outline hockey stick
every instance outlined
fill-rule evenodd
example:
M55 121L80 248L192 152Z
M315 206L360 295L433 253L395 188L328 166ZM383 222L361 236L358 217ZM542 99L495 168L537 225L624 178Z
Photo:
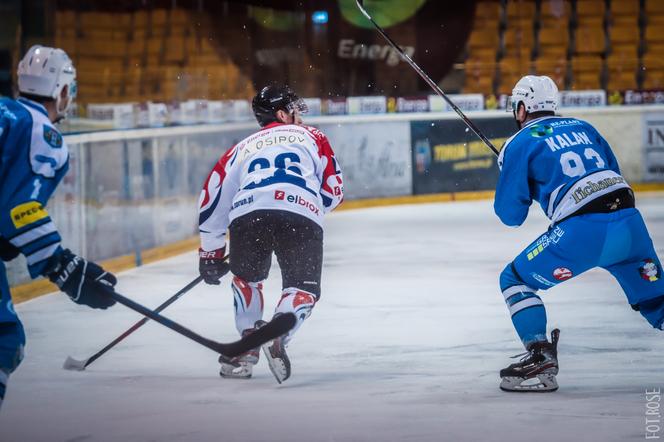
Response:
M356 0L357 5L364 16L368 19L391 46L399 52L401 56L420 76L436 93L444 99L447 103L461 118L465 123L493 152L497 157L500 153L491 142L469 118L462 112L430 77L411 59L409 55L405 53L401 47L389 37L386 33L374 20L367 12L363 5L363 0Z
M231 358L238 356L248 351L261 346L266 343L286 333L294 327L296 323L296 316L292 313L285 313L277 316L270 321L263 327L237 341L229 343L221 343L204 337L198 334L174 321L114 291L109 291L109 295L116 301L135 311L192 340L226 357Z
M84 360L78 360L68 356L63 365L63 369L71 370L82 371L100 357L139 328L149 321L149 318L144 317L123 333L99 351L90 357ZM203 276L199 276L192 281L170 298L155 309L154 312L157 313L161 312L173 303L203 280Z

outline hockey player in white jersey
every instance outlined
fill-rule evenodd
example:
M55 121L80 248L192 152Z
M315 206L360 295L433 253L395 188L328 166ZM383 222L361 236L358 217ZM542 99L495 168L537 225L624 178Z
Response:
M77 303L104 310L116 303L107 293L116 283L116 278L96 264L74 254L61 246L61 238L56 226L46 209L47 202L68 169L69 154L66 143L54 124L63 118L76 93L76 72L70 59L61 49L33 45L18 66L18 80L19 98L15 100L6 98L0 100L0 406L3 400L9 376L22 361L25 336L22 324L13 307L3 261L10 261L20 254L25 256L31 277L46 276Z
M343 198L342 173L326 136L318 129L302 124L301 114L307 111L306 105L289 87L272 85L262 89L253 99L252 108L262 129L238 143L222 156L208 177L201 194L199 220L201 244L199 252L200 273L208 284L219 284L220 277L230 270L234 276L231 286L234 297L236 328L241 335L252 333L262 322L264 307L262 281L268 277L273 252L277 258L282 272L282 293L274 314L293 312L297 317L297 323L289 333L262 347L271 370L279 384L290 376L290 364L285 349L294 334L308 316L319 299L323 248L323 216L340 204ZM221 377L249 378L260 354L257 349L232 360L221 358ZM230 233L229 264L224 261L227 229Z

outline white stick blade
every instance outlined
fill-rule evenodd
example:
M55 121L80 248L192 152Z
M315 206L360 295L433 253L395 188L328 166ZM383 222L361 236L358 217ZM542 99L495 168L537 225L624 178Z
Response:
M77 371L81 371L85 370L85 365L87 361L88 360L80 361L75 359L69 356L68 356L63 365L63 368L69 370Z

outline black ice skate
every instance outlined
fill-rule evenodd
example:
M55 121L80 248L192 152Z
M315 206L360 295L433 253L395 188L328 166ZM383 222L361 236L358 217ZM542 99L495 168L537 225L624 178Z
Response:
M234 358L228 358L220 354L219 361L221 365L220 372L220 376L226 378L247 379L251 378L253 370L253 366L257 364L260 356L259 347ZM243 337L253 332L257 328L244 330L242 334Z
M280 384L291 376L291 367L289 359L286 353L284 343L285 335L263 345L262 348L269 365L270 369L278 383ZM256 328L259 328L265 323L262 321L256 322Z
M500 375L502 379L500 386L501 390L512 392L551 392L557 390L558 386L556 376L559 370L557 358L557 347L560 331L555 328L551 333L551 343L546 341L535 343L529 346L528 351L521 360L517 363L512 364L500 371Z

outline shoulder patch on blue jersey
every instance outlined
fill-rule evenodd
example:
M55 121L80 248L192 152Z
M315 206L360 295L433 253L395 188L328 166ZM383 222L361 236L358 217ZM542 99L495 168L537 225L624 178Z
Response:
M45 124L43 127L43 136L45 141L52 147L57 149L62 147L63 141L61 134L54 128Z
M529 127L529 132L532 137L539 138L547 136L553 134L553 126L546 124L535 124Z

